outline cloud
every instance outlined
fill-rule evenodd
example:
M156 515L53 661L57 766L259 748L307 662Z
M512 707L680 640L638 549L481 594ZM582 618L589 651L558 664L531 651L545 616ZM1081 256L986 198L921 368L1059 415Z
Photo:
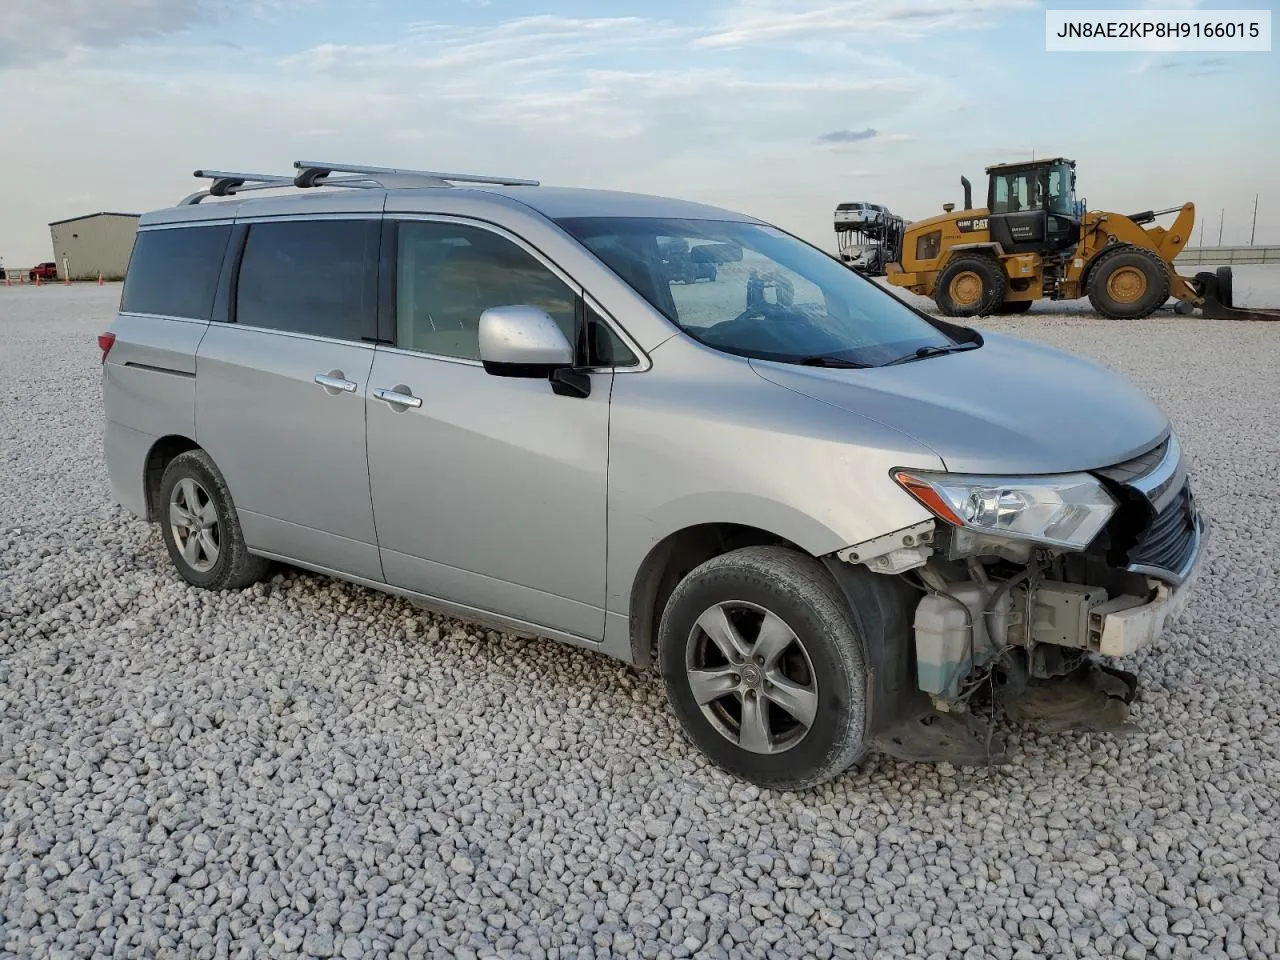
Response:
M202 28L248 17L269 21L288 11L311 5L319 0L55 0L0 0L0 68L29 65L72 57L77 51L110 49L136 42L153 42ZM225 39L212 39L208 43L237 50L239 46Z
M902 133L887 133L868 127L860 130L838 129L819 135L816 139L817 143L829 146L836 151L846 151L859 145L874 141L877 145L915 140L912 136Z
M1207 57L1205 58L1167 60L1156 64L1154 68L1166 71L1187 71L1190 76L1206 76L1226 72L1229 68L1231 63L1227 58L1219 57Z
M69 60L46 59L15 69L11 83L29 91L26 109L7 122L6 136L24 147L17 172L30 179L76 179L101 198L88 206L154 209L193 190L192 168L286 170L291 160L308 154L379 165L499 172L563 183L689 196L728 206L789 213L811 188L784 195L775 176L821 131L839 128L857 105L890 104L899 118L945 83L891 59L809 58L801 69L762 68L760 58L690 50L700 29L656 18L541 15L483 26L429 22L366 32L373 42L345 42L337 29L299 50L290 24L255 21L249 31L186 29L173 19L174 36L159 39L117 27L115 48L82 49ZM84 205L45 194L2 201L4 220L38 260L48 236L44 222L83 212ZM832 182L848 170L833 144L809 163L816 179ZM96 157L90 171L79 161L87 149ZM880 129L875 111L858 119ZM214 46L228 36L242 48Z
M720 26L696 39L695 45L705 47L742 47L766 44L797 43L828 39L834 35L859 37L872 33L888 34L898 38L916 38L932 32L980 28L990 25L994 15L1038 6L1036 0L971 0L949 3L932 0L772 0L741 0L723 15Z
M1223 57L1204 57L1188 58L1184 56L1167 59L1159 59L1155 57L1145 57L1139 60L1128 72L1133 75L1141 76L1153 71L1181 72L1185 71L1188 76L1195 77L1208 76L1225 73L1231 69L1232 61Z
M954 6L920 0L727 0L659 15L608 15L575 3L581 14L522 16L475 25L460 4L397 5L430 10L431 22L403 23L390 17L391 3L359 5L329 0L320 15L290 16L310 0L65 0L62 21L29 0L0 0L0 41L22 48L21 63L4 73L7 88L23 91L24 109L6 117L2 138L13 179L37 184L75 183L80 199L65 198L55 187L0 197L6 261L47 259L47 221L96 209L153 209L194 190L190 170L205 166L287 172L291 159L309 155L390 166L470 170L536 177L549 182L686 196L763 216L820 240L828 234L831 205L864 178L897 207L934 210L938 197L955 192L952 164L1013 158L976 152L976 144L1006 141L1015 126L1027 143L1047 142L1032 112L1015 121L989 111L989 91L1008 80L1009 64L991 48L971 63L971 35L951 35L1028 4L1021 0L957 0ZM1084 99L1062 103L1078 131L1089 126ZM928 44L895 47L897 38L937 30ZM1161 73L1161 89L1188 82L1190 70ZM779 178L801 158L805 177ZM955 118L966 100L976 104L961 125ZM927 140L927 149L911 149L911 133Z
M291 80L326 78L341 83L345 92L361 91L369 107L431 118L431 126L488 124L512 131L553 133L580 141L615 141L647 135L662 138L665 152L699 143L731 144L750 135L777 141L810 139L813 126L847 112L850 101L910 103L932 84L931 79L889 61L859 64L858 76L842 69L773 75L734 66L669 66L672 46L693 40L697 33L666 21L634 17L579 18L545 15L507 21L492 27L464 27L434 23L415 24L397 41L372 45L325 44L281 58L278 65ZM678 129L678 143L667 140Z
M400 79L399 89L415 83L428 83L440 91L471 87L497 97L555 82L572 87L569 73L580 62L604 62L613 54L653 55L688 32L667 22L634 17L577 18L549 15L516 18L488 27L464 27L435 22L411 23L395 41L377 44L326 43L282 57L278 66L295 73L321 74L359 84Z
M72 0L60 0L55 4L40 0L4 0L0 5L0 67L39 62L65 56L78 47L112 47L131 40L155 38L173 34L203 23L209 23L230 10L237 0Z
M878 130L868 127L860 130L839 129L822 134L817 138L819 142L828 143L852 143L872 139L878 136Z

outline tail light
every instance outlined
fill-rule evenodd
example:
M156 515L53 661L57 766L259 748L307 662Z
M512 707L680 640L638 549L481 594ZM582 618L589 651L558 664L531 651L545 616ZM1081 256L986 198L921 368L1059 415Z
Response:
M115 334L111 332L108 332L98 335L97 342L102 354L100 363L105 364L108 355L116 339Z

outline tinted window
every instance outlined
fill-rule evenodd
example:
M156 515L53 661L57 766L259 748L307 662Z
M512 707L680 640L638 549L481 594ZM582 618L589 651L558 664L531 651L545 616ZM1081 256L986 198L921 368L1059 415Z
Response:
M575 324L576 293L521 247L487 230L461 225L407 221L399 226L396 284L396 342L399 347L445 356L478 359L478 328L480 315L491 306L532 305L552 316L572 342Z
M1075 214L1074 181L1074 174L1070 166L1066 164L1057 164L1049 169L1048 183L1049 209L1053 212L1068 216Z
M396 283L396 342L399 347L445 356L479 360L478 339L479 317L492 306L523 305L539 307L556 321L570 341L574 343L577 312L582 309L588 328L589 366L631 366L639 361L602 317L582 302L577 293L522 247L488 230L458 224L405 222L398 227Z
M249 229L237 283L235 320L245 325L337 338L356 340L372 334L376 321L376 268L379 230L378 221L352 220L313 220L252 224Z
M1003 214L1040 209L1042 202L1040 194L1040 184L1035 171L1025 173L1000 175L995 178L994 185L995 192L994 201L990 209L991 214Z
M136 237L126 276L121 305L121 311L209 320L223 258L231 230L229 224L140 231Z
M588 365L603 367L621 367L637 365L638 359L602 317L592 308L588 306L585 310L590 333L589 338L591 353Z

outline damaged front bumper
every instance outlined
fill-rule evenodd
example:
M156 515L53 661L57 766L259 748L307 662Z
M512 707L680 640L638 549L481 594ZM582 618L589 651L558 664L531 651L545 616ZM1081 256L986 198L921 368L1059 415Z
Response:
M1057 581L1038 581L1015 588L993 611L989 606L990 588L973 581L950 583L919 601L914 625L916 681L929 700L881 731L874 741L880 751L905 760L965 763L1000 762L1004 750L992 727L998 713L1015 722L1037 721L1050 730L1122 731L1131 727L1130 707L1137 695L1137 676L1108 662L1106 658L1129 656L1155 643L1184 610L1204 565L1210 523L1196 510L1191 513L1192 531L1185 560L1177 570L1130 567L1126 572L1148 588L1109 597L1103 588Z
M1130 655L1152 644L1161 636L1166 626L1177 619L1183 611L1202 568L1210 527L1207 520L1197 511L1194 516L1194 543L1188 560L1183 569L1172 573L1162 572L1162 579L1149 578L1156 594L1144 603L1120 603L1113 609L1097 612L1098 652L1106 656L1121 657ZM1140 568L1131 568L1135 572L1147 572Z

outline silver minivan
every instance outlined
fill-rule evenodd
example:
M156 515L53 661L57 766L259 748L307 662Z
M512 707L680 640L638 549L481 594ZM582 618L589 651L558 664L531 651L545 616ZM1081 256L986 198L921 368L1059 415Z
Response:
M748 216L691 202L613 192L553 188L515 179L300 162L293 177L196 171L212 182L177 205L142 217L117 318L102 338L106 459L115 500L159 526L177 572L199 588L243 589L280 562L348 580L519 635L548 637L660 670L673 711L696 747L732 773L765 786L802 789L842 773L871 750L918 761L985 762L1000 749L990 727L1003 717L1100 730L1126 724L1137 682L1113 661L1152 643L1187 601L1206 535L1167 417L1118 375L1064 352L926 316L788 232Z

